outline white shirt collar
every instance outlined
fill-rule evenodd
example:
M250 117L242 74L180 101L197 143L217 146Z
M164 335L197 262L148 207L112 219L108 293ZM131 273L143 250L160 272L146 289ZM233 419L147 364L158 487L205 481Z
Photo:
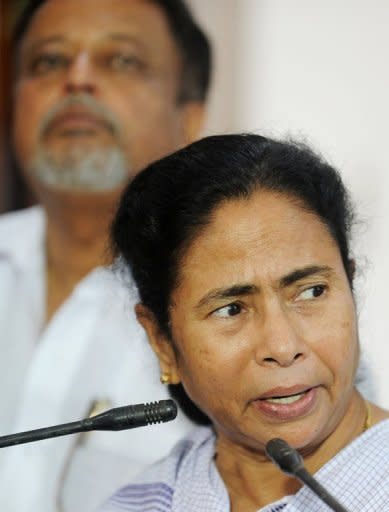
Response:
M42 258L44 254L42 250L46 225L46 219L44 209L40 206L34 206L29 208L14 212L3 214L0 218L0 258L7 258L20 270L28 269L32 267L41 266L43 262L35 260L37 257Z

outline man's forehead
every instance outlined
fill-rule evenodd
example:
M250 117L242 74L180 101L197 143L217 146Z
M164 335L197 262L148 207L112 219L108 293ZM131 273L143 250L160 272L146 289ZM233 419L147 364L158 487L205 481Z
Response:
M60 38L67 40L78 37L89 38L94 41L104 38L112 38L112 34L117 34L146 39L151 36L161 44L174 44L173 37L170 31L168 21L161 7L151 0L47 0L34 14L24 38L23 44L29 44L41 39Z

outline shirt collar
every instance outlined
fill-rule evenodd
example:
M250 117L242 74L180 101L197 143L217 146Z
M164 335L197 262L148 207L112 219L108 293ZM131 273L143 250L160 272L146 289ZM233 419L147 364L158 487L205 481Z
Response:
M46 219L44 209L40 206L35 206L22 210L3 214L0 218L0 258L4 258L8 259L15 265L18 270L22 270L37 266L42 264L44 235L46 226Z

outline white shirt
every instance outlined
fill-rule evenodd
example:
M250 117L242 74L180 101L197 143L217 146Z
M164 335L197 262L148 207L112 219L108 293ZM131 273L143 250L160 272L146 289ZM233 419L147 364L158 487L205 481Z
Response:
M73 421L88 416L94 401L106 404L106 408L158 400L167 398L167 389L160 384L158 364L134 315L133 307L137 299L135 288L130 289L108 269L99 268L92 272L78 284L71 296L54 315L48 325L44 327L45 298L44 248L45 218L40 206L0 217L0 379L1 384L0 435ZM187 434L192 424L180 413L174 422L119 432L95 432L84 435L75 435L7 448L0 450L0 510L7 512L91 511L119 486L124 484L147 465L167 453L179 438Z

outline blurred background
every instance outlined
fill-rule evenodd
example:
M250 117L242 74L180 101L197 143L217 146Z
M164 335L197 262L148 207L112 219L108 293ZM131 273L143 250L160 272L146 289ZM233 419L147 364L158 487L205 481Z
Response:
M340 170L353 196L360 217L354 235L354 254L358 265L357 298L361 324L361 341L365 357L375 373L377 402L389 408L389 342L386 331L386 317L389 306L385 287L389 285L389 224L388 186L389 151L387 140L389 113L389 71L388 67L389 45L389 0L261 0L188 0L190 6L211 37L215 50L215 70L209 105L209 113L205 134L238 131L251 131L273 136L289 136L307 141ZM1 1L1 81L0 212L21 208L33 201L20 179L13 163L7 136L10 130L9 107L11 102L10 31L13 21L25 0Z
M0 213L21 208L30 205L33 201L31 195L25 186L21 178L16 165L13 161L9 138L11 121L10 117L12 98L12 47L11 43L12 31L15 22L20 12L27 2L26 0L0 0Z

